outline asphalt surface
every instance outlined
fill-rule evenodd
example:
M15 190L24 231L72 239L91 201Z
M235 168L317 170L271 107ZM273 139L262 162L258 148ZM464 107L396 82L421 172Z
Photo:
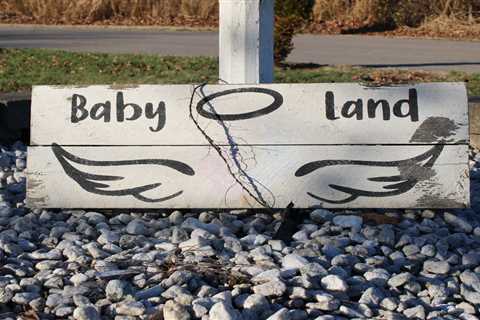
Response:
M392 38L350 35L334 36L302 35L295 38L295 49L289 58L290 62L326 65L353 65L384 68L389 67L430 70L460 70L470 72L480 72L480 42ZM4 26L0 26L0 47L9 48L48 48L84 52L141 53L188 56L218 56L218 36L217 32L197 31L171 31L162 29L66 27Z

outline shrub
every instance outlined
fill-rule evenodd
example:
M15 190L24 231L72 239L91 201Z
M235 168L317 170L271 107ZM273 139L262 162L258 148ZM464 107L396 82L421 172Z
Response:
M393 24L393 19L392 14L394 11L395 3L394 5L394 0L358 0L354 2L352 10L352 16L354 21L358 21L362 22L365 26L389 26Z
M276 17L275 22L274 57L277 64L284 61L294 48L293 39L294 35L300 31L306 25L310 22L312 15L315 0L276 0L275 5L275 13Z
M393 16L396 26L403 26L416 27L422 24L425 20L431 13L432 7L432 2L423 0L402 0L404 1L399 1L396 5L395 11L393 12Z
M317 0L313 9L313 17L315 21L326 21L338 19L340 20L345 18L349 14L351 10L351 5L350 0Z

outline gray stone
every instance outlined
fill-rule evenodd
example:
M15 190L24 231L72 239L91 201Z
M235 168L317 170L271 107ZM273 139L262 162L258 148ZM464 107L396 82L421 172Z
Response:
M422 217L426 219L431 219L435 218L436 215L434 211L430 210L423 210L422 213Z
M465 270L464 272L460 274L460 279L463 284L473 289L478 292L480 292L480 277L475 273L469 270Z
M388 246L393 247L395 244L395 231L392 226L388 225L382 225L384 226L380 226L380 231L376 237L380 243L386 244Z
M378 306L384 298L385 297L383 293L380 289L374 287L370 287L363 293L358 302L362 304L365 304L369 306L374 307Z
M471 314L475 314L476 312L475 307L470 304L465 302L458 303L455 307L456 310L459 310L465 313Z
M309 263L300 268L300 273L305 276L312 277L320 277L325 276L329 273L328 272L323 266L318 263Z
M235 253L241 252L242 250L242 246L241 242L237 238L229 237L224 237L224 248L230 250Z
M205 223L201 222L197 219L193 218L188 218L182 223L181 227L184 229L193 231L195 229L203 229L215 235L219 235L220 233L220 226L216 224L212 223Z
M195 317L198 318L202 318L203 316L208 314L209 309L203 305L194 303L192 306L192 310Z
M342 278L337 275L327 275L321 279L321 284L323 288L327 290L332 291L346 292L349 288L347 283Z
M409 256L411 256L420 252L420 248L417 245L412 244L404 246L402 250L404 254L408 257Z
M175 298L175 302L179 303L179 304L187 306L187 305L191 305L194 299L194 298L192 295L188 294L180 294Z
M276 297L274 296L280 297L286 292L287 288L285 284L282 281L278 280L273 280L275 281L270 281L253 287L252 289L254 293L265 296L270 297Z
M386 297L388 298L383 299L380 304L381 307L387 310L392 311L396 310L398 306L398 302L396 298L390 297Z
M39 294L36 292L18 292L20 293L16 293L11 300L13 302L17 304L25 305L29 304L32 300L39 298Z
M325 293L320 293L315 295L315 300L316 298L317 303L314 304L317 309L324 311L333 311L337 310L340 306L340 301L338 300L332 295Z
M163 310L163 314L164 320L187 320L191 319L191 317L186 307L186 306L183 305L172 300L170 300L165 303Z
M341 307L340 305L339 312L342 314L348 317L349 318L364 318L364 315L360 312L350 307L349 307L342 305Z
M476 267L480 265L480 252L469 252L471 253L464 254L462 257L462 265L469 267L468 266Z
M63 287L63 281L62 277L53 277L44 282L43 286L47 288L55 288L59 289Z
M97 242L104 245L106 244L113 243L118 243L120 239L120 235L116 232L114 232L110 230L104 230L106 229L102 230L100 235L97 239Z
M184 220L183 214L179 211L174 211L174 212L170 214L169 219L170 223L174 225L180 225Z
M123 301L118 303L115 307L115 312L120 315L135 316L140 316L144 314L145 312L145 307L141 302L131 301Z
M161 296L167 299L175 299L179 296L182 295L186 295L190 294L190 293L187 288L176 285L173 285L162 293L161 292Z
M289 311L289 315L292 320L307 320L308 318L308 314L305 310L297 309L293 309Z
M194 276L190 271L176 270L178 271L173 272L168 278L162 281L162 285L165 287L170 287L174 285L181 285L186 283L190 281Z
M470 233L474 230L473 229L472 225L465 220L453 214L446 212L444 214L444 219L447 223L448 224L466 233Z
M362 226L363 222L362 218L358 216L348 215L338 215L333 218L333 222L334 224L343 228L350 228L354 230L360 230Z
M335 320L338 319L334 316L330 315L322 315L317 317L316 316L315 320Z
M285 249L285 243L281 240L269 240L268 243L272 249L272 250L277 251L281 251Z
M79 320L101 320L101 318L96 308L92 305L86 305L84 306L80 306L75 309L73 313L73 315L74 319Z
M62 294L49 294L47 298L45 303L47 307L53 308L58 306L62 304L67 304L71 303L72 299L71 297L65 296Z
M63 307L62 307L55 309L55 315L60 318L67 318L67 316L72 314L74 312L74 308L70 306L65 306Z
M13 292L5 287L6 286L0 286L0 304L6 304L9 302L10 302L14 295L14 292Z
M480 319L476 316L471 314L465 313L463 313L459 315L459 319L464 320L478 320Z
M475 305L480 305L480 293L471 290L467 287L463 285L461 287L461 293L465 299L467 301Z
M420 305L410 308L404 310L403 313L407 318L412 319L425 319L426 317L425 308L421 305Z
M259 316L264 314L270 310L270 305L268 301L265 297L265 296L257 294L253 294L248 296L245 300L243 304L243 309L248 309L254 312Z
M404 272L396 275L390 278L387 283L390 287L396 288L402 286L411 280L412 276L410 273L406 272Z
M254 276L251 280L254 283L262 283L271 281L280 280L281 277L280 272L278 269L269 269Z
M333 219L334 215L333 213L327 210L323 209L316 209L310 213L310 219L317 223L324 223Z
M303 267L309 263L308 260L303 257L298 255L298 254L293 253L293 254L286 255L282 260L282 267L285 269L299 269Z
M106 296L109 300L116 302L125 299L127 295L131 294L132 292L130 284L124 281L120 280L112 280L108 282L108 283L105 290Z
M85 249L87 249L88 253L95 259L100 259L109 256L109 254L101 249L100 249L98 244L93 242L90 243L86 245L85 244Z
M145 222L139 219L135 219L131 221L130 221L126 227L126 232L132 235L146 235L148 232L148 230L145 224Z
M91 305L91 304L90 300L86 297L81 295L75 295L74 297L73 295L73 300L74 304L78 307L82 306Z
M292 239L299 242L305 242L309 240L309 233L305 230L301 230L292 235Z
M70 278L70 282L71 282L76 286L77 286L87 281L88 281L89 277L84 274L80 273L79 273L77 274L76 274L71 277Z
M354 265L359 262L358 258L352 255L347 254L343 254L335 257L331 260L331 265L334 266L343 266L341 267L347 266L349 267Z
M292 320L291 313L290 315L289 309L285 308L282 308L280 309L269 317L268 316L267 320ZM245 317L243 318L247 318L249 317Z
M364 277L366 280L379 287L383 287L386 286L387 282L390 278L390 274L387 270L379 268L375 269L373 269L369 271L365 272Z
M241 320L241 316L240 312L236 310L230 305L222 301L217 303L213 305L209 312L209 319L212 320Z
M446 274L450 271L450 267L449 263L445 261L441 261L428 260L423 263L423 269L427 272L435 274Z
M147 300L147 299L160 296L164 291L163 287L161 285L157 285L150 288L145 289L136 293L135 296L136 299L141 300Z
M426 244L428 245L425 245L421 248L421 252L419 252L425 256L430 257L434 257L436 253L436 249L434 245L430 244Z

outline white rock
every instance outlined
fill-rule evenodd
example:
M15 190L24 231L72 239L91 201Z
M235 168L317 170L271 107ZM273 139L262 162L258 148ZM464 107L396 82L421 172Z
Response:
M330 291L335 291L346 292L349 288L347 283L341 278L337 275L327 275L321 279L321 283L323 288Z
M292 254L286 255L282 260L282 267L285 269L299 269L303 267L309 263L307 259L298 255L299 254Z
M165 303L163 310L163 314L164 320L190 320L191 318L190 314L185 306L172 300L170 300Z
M131 301L125 301L118 303L115 308L115 312L120 315L133 316L140 316L144 314L145 312L145 307L141 302Z
M84 305L86 306L81 306L76 308L73 313L73 315L74 319L79 320L99 320L101 319L99 314L96 308L92 305Z
M70 278L70 282L71 282L75 285L73 286L77 286L87 281L88 281L89 277L84 274L80 273L76 274L71 277Z
M209 312L209 319L212 320L239 320L241 319L241 315L239 311L235 310L232 306L222 301L217 303L213 305Z
M269 320L292 320L289 310L286 308L282 308L266 319Z
M254 293L265 296L270 297L276 297L274 296L280 297L286 292L287 288L285 284L282 281L276 280L268 282L267 282L263 284L255 286L252 288L254 292Z

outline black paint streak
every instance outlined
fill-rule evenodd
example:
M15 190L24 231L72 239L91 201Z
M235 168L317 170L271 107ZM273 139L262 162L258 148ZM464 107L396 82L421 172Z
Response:
M270 89L262 88L252 87L250 88L240 88L222 91L206 96L198 103L196 108L198 113L205 118L223 121L232 121L245 120L254 118L259 117L271 113L275 111L282 106L283 102L283 96L278 92ZM216 112L212 112L205 110L204 105L209 105L211 110L211 104L208 103L219 97L228 95L232 94L243 93L247 93L245 92L258 93L269 95L275 99L269 106L255 111L239 114L219 114Z
M448 138L455 135L459 127L453 120L443 117L429 117L424 121L416 131L409 142L424 143L431 143L440 140L449 142Z
M318 169L332 166L353 165L373 167L389 167L396 168L400 171L400 175L381 177L372 177L367 180L377 182L394 182L383 187L386 191L373 192L333 184L329 185L332 189L350 194L350 196L342 200L333 200L322 198L310 192L307 194L316 199L325 202L335 204L343 204L351 202L362 196L367 197L385 197L398 195L406 192L412 189L418 182L429 178L435 174L431 169L443 150L444 145L436 145L426 152L416 157L408 159L396 161L373 161L351 160L325 160L308 163L298 169L295 174L296 177L301 177L309 174ZM425 164L420 165L421 162L428 160Z
M172 160L154 159L127 160L117 161L96 161L80 158L68 152L58 145L54 143L52 149L56 157L60 163L66 174L79 184L85 190L91 193L108 196L123 196L130 195L141 201L151 203L167 201L181 195L183 191L161 198L153 199L143 196L142 193L149 191L161 186L161 183L150 184L144 186L112 191L103 189L108 188L110 184L101 183L98 181L116 181L124 179L124 177L117 176L90 174L76 169L67 159L77 164L95 167L128 166L133 165L158 165L168 167L186 175L191 176L195 175L194 170L186 164L181 162Z

